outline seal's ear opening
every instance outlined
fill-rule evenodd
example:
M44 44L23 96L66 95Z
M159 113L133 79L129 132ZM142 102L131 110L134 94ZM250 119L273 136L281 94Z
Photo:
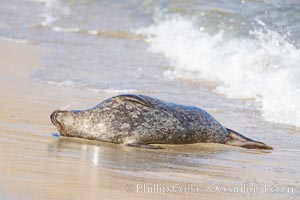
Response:
M236 146L244 148L253 149L273 149L273 148L261 142L255 141L244 136L230 129L227 129L230 140L228 140L225 144L233 146Z

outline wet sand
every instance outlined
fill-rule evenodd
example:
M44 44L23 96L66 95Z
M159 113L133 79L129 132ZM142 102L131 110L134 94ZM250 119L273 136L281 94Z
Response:
M59 108L78 109L84 109L95 105L112 94L90 92L80 88L71 88L54 85L48 85L34 81L29 77L32 70L40 66L41 56L46 50L31 44L23 44L4 41L0 41L0 90L1 94L0 107L0 199L157 199L258 199L299 199L299 182L300 178L299 149L293 148L288 148L288 144L273 151L249 150L215 144L206 144L167 146L165 150L148 150L126 147L119 145L53 136L57 131L50 121L49 116L52 111ZM299 140L299 136L295 135L293 137ZM286 133L284 137L290 136Z

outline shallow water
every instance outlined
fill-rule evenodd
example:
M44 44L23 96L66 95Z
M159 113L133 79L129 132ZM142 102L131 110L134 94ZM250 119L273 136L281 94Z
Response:
M198 197L219 199L230 198L296 199L299 195L300 166L299 159L300 140L299 133L300 105L299 82L299 5L292 1L172 1L136 0L120 1L21 1L0 1L1 39L20 45L36 44L44 50L39 68L26 70L32 63L23 63L12 69L9 62L1 67L1 92L3 96L1 101L0 144L0 176L0 199L96 199L101 195L113 199L169 198L178 199L185 197L193 199ZM121 93L141 93L169 101L203 107L224 125L254 139L274 147L274 151L247 150L214 144L207 144L175 146L165 146L165 150L158 151L138 149L109 144L53 136L56 130L49 120L50 113L56 109L86 109L109 97ZM169 192L167 196L159 192L135 191L142 183L172 187L177 184L192 184L200 188L200 192ZM293 192L254 192L249 190L245 192L216 191L214 186L241 186L260 187L290 188ZM29 74L29 79L17 76L20 71Z

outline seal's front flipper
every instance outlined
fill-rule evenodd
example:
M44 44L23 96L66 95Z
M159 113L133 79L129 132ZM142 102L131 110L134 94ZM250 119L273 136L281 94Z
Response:
M147 144L133 143L127 143L124 145L132 147L144 148L149 149L165 149L159 146L151 145Z
M225 144L233 146L236 146L251 149L273 149L273 148L261 142L255 141L244 136L230 129L227 129L230 140L228 140Z

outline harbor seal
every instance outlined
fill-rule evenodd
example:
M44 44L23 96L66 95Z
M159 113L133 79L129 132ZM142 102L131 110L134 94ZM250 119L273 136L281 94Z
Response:
M57 128L61 135L69 137L76 137L107 142L122 144L129 146L154 149L162 148L151 144L182 144L205 143L218 143L247 148L252 149L271 149L273 148L261 142L252 140L234 131L223 126L209 114L202 109L192 106L187 106L163 101L158 99L143 95L127 94L123 94L107 99L91 109L79 111L81 110L62 111L57 110L52 113L50 117L52 122Z

